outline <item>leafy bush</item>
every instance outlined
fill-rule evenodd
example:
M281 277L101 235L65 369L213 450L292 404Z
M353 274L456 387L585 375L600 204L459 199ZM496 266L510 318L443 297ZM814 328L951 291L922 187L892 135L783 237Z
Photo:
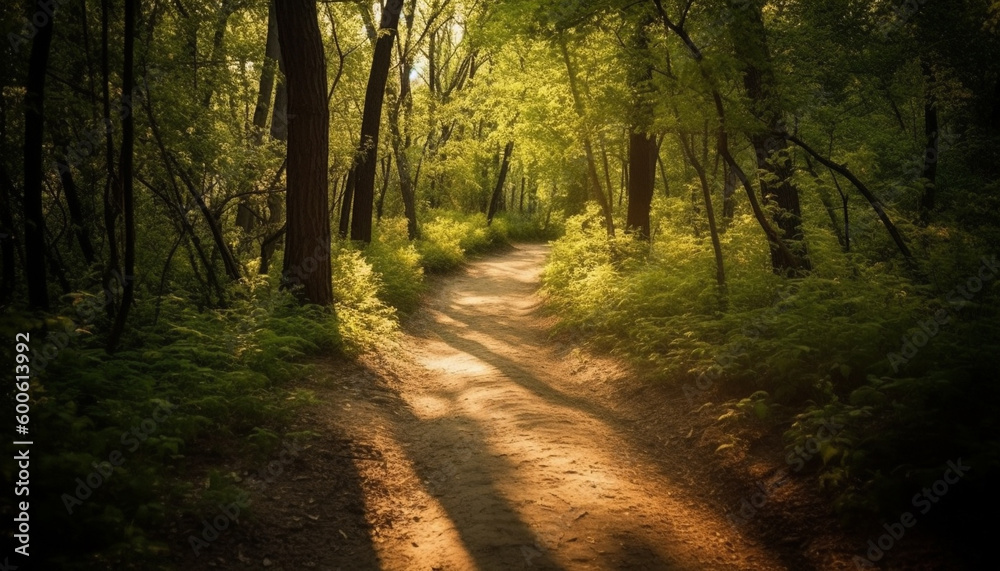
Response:
M405 218L382 219L377 227L373 240L365 249L363 253L365 258L380 277L380 283L377 296L384 302L394 307L403 314L409 313L416 309L424 286L420 254L412 243L408 240Z
M348 244L339 242L334 245L332 259L333 288L336 312L340 323L340 330L345 346L349 353L356 354L375 347L389 339L397 329L396 309L380 299L377 294L384 288L381 276L376 272L360 251Z
M495 228L487 225L485 215L479 214L464 214L447 211L435 211L422 226L422 238L418 243L417 248L421 255L423 267L428 271L440 273L454 269L464 263L467 254L482 253L507 245L507 238Z

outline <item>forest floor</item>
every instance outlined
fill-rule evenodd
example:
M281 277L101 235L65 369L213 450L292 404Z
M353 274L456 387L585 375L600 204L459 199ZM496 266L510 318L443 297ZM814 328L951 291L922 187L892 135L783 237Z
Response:
M557 317L547 314L537 293L547 246L519 245L509 251L472 262L457 274L433 278L423 307L406 320L396 345L355 360L319 360L313 375L301 383L321 401L306 408L293 429L319 432L270 477L247 476L255 511L238 525L225 530L196 557L185 539L184 569L356 570L575 569L715 569L751 570L856 569L851 557L865 553L867 541L879 535L844 532L815 488L815 476L804 473L761 488L786 466L780 436L747 432L742 445L718 454L714 450L725 437L713 416L693 411L679 388L644 382L641 373L615 359L579 349L570 334L551 335ZM898 541L883 569L947 569L932 541L916 536L917 528ZM200 524L178 535L199 533ZM743 502L753 498L753 514Z

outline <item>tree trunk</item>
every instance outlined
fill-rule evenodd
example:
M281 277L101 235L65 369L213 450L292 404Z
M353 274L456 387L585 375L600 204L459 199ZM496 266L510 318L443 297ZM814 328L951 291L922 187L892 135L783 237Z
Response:
M731 222L735 214L735 193L738 182L735 172L726 164L724 168L723 209L723 229L727 228Z
M359 147L359 160L356 173L351 225L351 239L367 243L371 241L376 161L383 103L392 49L404 0L387 0L382 13L379 33L377 38L366 92Z
M490 225L500 206L500 200L507 174L514 145L514 141L508 141L505 146L496 185L494 188L487 215L487 225Z
M95 253L83 214L78 191L69 165L61 162L58 167L70 217L81 251L88 266L95 262Z
M320 305L331 305L333 301L330 256L331 246L328 187L329 117L324 50L318 23L316 5L313 0L284 0L276 3L276 13L282 57L285 61L289 117L287 155L286 234L283 276L286 286L302 284L301 300Z
M525 186L526 181L526 177L522 174L520 184L520 189L518 205L518 212L523 214L524 210ZM523 173L523 167L522 170Z
M25 100L24 183L25 263L25 271L28 290L29 309L48 310L49 306L46 272L46 248L44 234L44 216L42 198L42 187L43 175L42 154L44 115L44 88L54 24L51 17L39 11L45 18L45 24L38 29L33 41L30 53Z
M350 169L345 184L341 206L339 225L339 236L343 239L347 239L350 228L350 216L354 192L357 168L355 163Z
M921 176L924 180L924 188L920 206L920 217L925 223L930 212L935 206L935 191L939 144L938 108L933 90L933 70L930 64L924 60L921 65L926 85L924 96L924 119L925 147L923 167Z
M614 223L609 198L604 192L598 175L595 156L590 136L585 125L582 125L581 129L588 170L589 183L593 196L598 202L604 215L608 236L614 238ZM576 112L581 123L586 121L585 111L582 98L577 85L576 71L572 64L565 39L561 38L559 45L567 70L571 92Z
M279 33L278 41L279 45L277 56L278 68L281 76L276 87L275 92L273 110L271 120L270 134L273 139L280 141L288 141L288 99L286 65L283 53L284 49L281 46L283 42Z
M120 256L117 232L117 221L120 208L120 187L114 164L114 146L110 107L109 33L109 20L110 0L102 0L102 58L101 62L102 72L102 110L105 127L105 148L106 176L103 197L103 214L109 252L108 267L102 279L105 289L112 290L112 278L120 274ZM108 316L113 315L115 304L107 303Z
M720 288L725 288L725 279L723 258L710 191L704 166L697 158L693 141L686 141L681 134L682 149L699 177L713 248L716 264L716 279Z
M391 178L390 174L392 163L392 155L386 155L382 161L381 160L382 166L381 170L382 176L382 184L379 192L379 196L376 205L376 218L380 221L383 214L384 200L387 193Z
M401 196L407 221L408 238L412 240L419 236L417 221L415 193L407 152L409 137L404 137L400 127L401 116L400 107L406 105L405 101L409 96L409 66L405 66L406 79L401 79L400 99L390 106L389 118L391 141L393 152L395 156ZM380 195L378 209L378 218L381 218L382 199Z
M268 26L265 49L256 105L253 118L253 125L257 128L259 133L263 134L271 106L271 99L274 89L275 73L280 52L275 14L274 0L270 0L268 15Z
M627 219L626 225L630 230L634 229L641 239L648 240L650 236L650 208L654 190L657 153L656 140L648 134L634 131L629 136L629 165Z
M106 349L108 353L113 353L117 348L134 298L135 274L135 237L133 168L134 148L134 113L129 113L124 116L120 167L123 195L124 245L124 271L121 304L108 338ZM134 105L135 86L134 75L134 52L136 11L138 0L125 0L123 94L127 106Z
M791 162L786 153L787 144L783 137L773 134L783 131L782 108L775 78L760 5L754 1L731 7L740 17L733 18L730 27L734 42L741 48L736 51L743 66L743 83L751 103L751 112L767 127L750 133L749 139L755 151L758 168L766 174L759 178L762 201L772 202L778 207L776 222L787 248L771 247L772 267L776 273L799 272L810 269L801 223L801 212L798 189L791 181L793 170ZM790 258L785 252L794 253Z
M0 254L2 254L2 280L0 280L0 306L5 306L11 300L15 285L16 274L15 263L15 233L11 203L11 197L13 193L13 184L4 166L0 163Z

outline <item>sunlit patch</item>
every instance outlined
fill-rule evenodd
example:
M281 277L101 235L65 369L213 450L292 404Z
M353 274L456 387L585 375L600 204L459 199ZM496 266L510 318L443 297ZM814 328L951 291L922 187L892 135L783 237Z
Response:
M441 417L453 412L453 404L450 400L433 395L424 394L411 398L409 401L415 414L422 419L427 420Z
M466 295L457 298L453 305L462 306L475 306L491 304L495 305L504 303L504 300L496 296Z

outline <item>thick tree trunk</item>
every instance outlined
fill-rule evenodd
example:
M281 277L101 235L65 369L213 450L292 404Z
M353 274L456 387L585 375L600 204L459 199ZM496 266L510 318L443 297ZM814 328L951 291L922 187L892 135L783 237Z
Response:
M287 157L286 234L283 274L285 285L302 285L301 296L304 301L322 305L331 305L333 301L330 258L331 246L328 187L329 118L324 50L318 23L316 5L313 0L283 0L275 5L282 57L285 61L289 116Z
M633 100L632 107L631 128L629 136L628 165L627 177L628 201L626 224L628 231L635 231L642 240L650 240L650 208L655 186L656 168L659 151L658 140L649 134L654 114L650 97L652 74L652 69L648 61L649 40L648 27L653 21L652 12L644 11L631 36L631 49L634 53L628 69L628 81Z
M655 139L646 133L632 131L629 138L629 161L627 218L626 225L628 229L635 231L640 238L648 240L650 236L650 210L655 184L657 152Z
M25 270L29 305L31 309L47 310L49 306L46 272L46 254L44 218L42 199L42 187L43 173L42 154L44 115L44 88L54 24L51 16L46 16L46 23L38 29L31 46L25 100L24 179L24 209L26 266Z
M392 49L404 0L387 0L382 13L379 33L377 38L366 92L359 148L360 159L357 165L351 223L351 238L367 243L371 241L374 195L375 170L382 110Z

